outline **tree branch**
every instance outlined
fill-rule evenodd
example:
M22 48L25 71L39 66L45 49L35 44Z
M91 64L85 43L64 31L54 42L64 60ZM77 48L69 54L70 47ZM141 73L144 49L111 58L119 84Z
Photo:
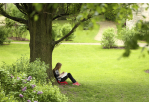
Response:
M69 15L71 14L64 13L66 14L61 14L54 17L53 20L54 20L60 17Z
M27 24L27 20L20 18L14 17L7 14L2 8L1 6L0 10L0 14L1 14L6 17L15 21L19 22L20 23Z
M27 15L27 11L21 6L20 7L19 3L14 3L19 10L24 14Z
M32 3L23 3L25 7L26 6L28 9L27 10L28 14L31 14L33 10L31 9L33 9L32 6L33 8Z
M21 4L27 11L28 8L26 4L27 3L21 3Z
M92 16L88 16L88 18L86 19L84 19L77 23L75 25L69 33L60 39L54 42L55 46L57 44L72 34L77 27L83 22L88 20L88 19L92 18Z
M66 14L68 11L68 6L69 4L67 2L67 7Z

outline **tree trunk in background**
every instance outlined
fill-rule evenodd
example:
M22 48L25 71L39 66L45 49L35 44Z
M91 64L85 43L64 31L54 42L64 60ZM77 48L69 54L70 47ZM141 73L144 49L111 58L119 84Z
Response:
M47 64L49 64L49 69L47 71L48 77L50 80L52 76L53 79L54 77L52 70L52 54L54 47L53 43L52 42L52 16L51 14L41 13L38 15L39 17L37 21L34 21L34 19L29 19L28 26L29 26L30 38L30 62L32 62L36 60L36 58L41 58L41 61L43 61Z

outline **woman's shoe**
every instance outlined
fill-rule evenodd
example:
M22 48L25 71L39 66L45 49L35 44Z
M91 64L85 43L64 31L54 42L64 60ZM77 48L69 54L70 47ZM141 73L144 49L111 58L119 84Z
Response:
M77 82L73 83L73 85L75 85L79 86L80 84Z
M80 86L82 84L80 84L77 82Z

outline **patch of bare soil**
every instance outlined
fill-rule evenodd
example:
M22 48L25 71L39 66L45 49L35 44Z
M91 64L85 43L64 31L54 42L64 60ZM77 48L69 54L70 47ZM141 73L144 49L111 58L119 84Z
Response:
M149 73L149 70L145 70L146 73Z
M8 39L20 41L30 41L28 39L19 37L8 37Z
M111 47L108 49L125 49L125 47L121 46L122 47L118 46L113 46L115 47ZM109 48L103 47L103 49L107 49Z

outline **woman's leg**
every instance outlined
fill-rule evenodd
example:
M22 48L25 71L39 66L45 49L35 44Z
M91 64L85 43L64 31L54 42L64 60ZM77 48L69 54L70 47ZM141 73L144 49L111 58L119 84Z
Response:
M74 83L76 83L76 80L72 77L71 73L68 73L67 75L69 79L70 77L70 80Z
M71 73L68 73L66 77L60 79L62 80L59 82L63 82L68 78L74 83L76 83L76 80L72 77Z
M62 80L59 82L64 82L68 77L69 76L66 76L60 79Z

